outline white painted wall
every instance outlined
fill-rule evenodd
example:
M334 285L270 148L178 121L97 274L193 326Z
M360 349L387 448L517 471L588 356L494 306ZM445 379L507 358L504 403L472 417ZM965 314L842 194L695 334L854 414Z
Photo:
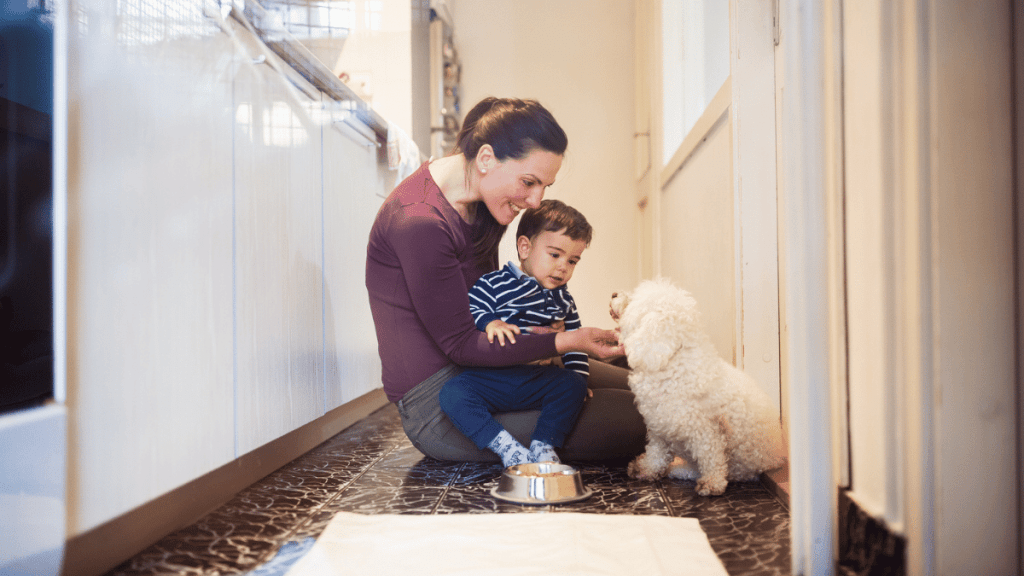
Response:
M778 224L777 212L773 16L770 2L734 0L721 8L721 18L733 18L709 33L718 37L705 39L708 53L723 48L727 76L722 76L689 132L672 150L662 150L658 156L670 159L659 175L660 187L653 192L658 233L654 233L659 272L695 294L706 326L720 354L752 376L780 410L782 397L780 378ZM677 57L679 39L663 37L653 53L661 63L660 77L666 94L654 107L662 109L653 128L655 143L672 140L664 137L678 121L679 102L668 101L670 84L708 83L706 78L693 79L684 68L667 65ZM665 10L660 17L679 19L671 10ZM668 30L671 24L664 19L658 28Z
M555 185L548 190L547 197L562 200L582 211L594 228L594 240L582 258L569 287L577 303L584 325L612 328L614 324L607 313L611 292L631 288L638 281L637 240L634 231L635 191L633 145L633 15L631 3L618 0L564 0L556 2L541 0L470 0L453 4L455 40L462 62L463 114L485 96L535 98L551 111L568 135L569 146ZM503 260L513 259L513 237L518 220L512 223L502 245Z
M383 194L394 185L394 175L379 164L377 151L336 123L341 113L322 109L319 96L298 91L281 73L285 67L231 19L218 26L218 12L201 13L202 3L173 2L172 21L162 9L140 14L113 0L80 0L71 4L68 202L68 395L69 435L68 534L71 538L191 481L379 386L379 362L363 281L366 237Z
M727 112L706 134L706 138L661 191L661 215L662 275L691 292L698 304L704 324L719 354L733 364L737 362L736 331L734 219L734 205L731 137L732 126Z

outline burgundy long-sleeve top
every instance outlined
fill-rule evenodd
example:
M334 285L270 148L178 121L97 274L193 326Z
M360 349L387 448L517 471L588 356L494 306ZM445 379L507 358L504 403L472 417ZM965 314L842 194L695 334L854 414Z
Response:
M485 333L477 330L469 309L468 289L486 272L474 263L472 227L462 219L431 177L425 162L418 170L397 186L384 202L372 226L367 247L366 282L382 366L383 389L390 401L397 402L412 388L448 364L468 366L504 366L521 364L556 355L555 334L518 336L516 344L488 343Z

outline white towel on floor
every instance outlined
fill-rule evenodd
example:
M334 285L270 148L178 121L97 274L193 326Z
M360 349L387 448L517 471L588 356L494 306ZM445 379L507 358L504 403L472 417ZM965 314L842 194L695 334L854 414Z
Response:
M288 571L287 576L395 575L494 576L631 576L687 575L692 576L728 576L696 519L659 516L608 515L557 512L552 513L423 515L367 515L340 513L335 516L307 554Z

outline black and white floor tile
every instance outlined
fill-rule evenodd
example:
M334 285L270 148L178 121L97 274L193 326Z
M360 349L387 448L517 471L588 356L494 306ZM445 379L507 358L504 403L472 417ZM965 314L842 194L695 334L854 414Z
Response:
M595 493L585 501L557 506L522 506L497 500L490 493L502 471L501 464L440 462L421 455L404 436L396 409L390 404L260 481L196 523L166 537L113 570L107 576L179 575L184 576L282 576L310 547L335 514L342 511L370 514L445 514L578 512L603 514L662 515L697 518L731 576L779 575L790 574L789 514L785 506L760 483L731 483L722 497L699 497L692 481L637 482L626 475L625 462L597 464L567 462L580 469L585 485Z

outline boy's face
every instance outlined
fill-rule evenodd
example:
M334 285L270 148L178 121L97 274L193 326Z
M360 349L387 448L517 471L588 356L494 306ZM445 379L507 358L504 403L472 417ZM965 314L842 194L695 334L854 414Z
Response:
M542 231L533 240L521 235L517 240L517 247L522 271L537 279L541 286L547 289L552 289L564 285L570 280L586 246L584 240L574 240L561 232Z

